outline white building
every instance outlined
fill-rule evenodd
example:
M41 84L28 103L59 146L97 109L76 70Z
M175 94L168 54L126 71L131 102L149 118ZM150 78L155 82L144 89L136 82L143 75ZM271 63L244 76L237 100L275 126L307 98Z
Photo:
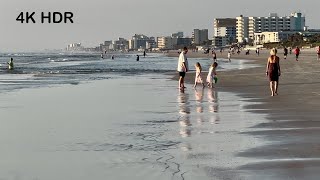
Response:
M165 37L157 37L157 44L159 49L173 49L174 47L174 43L175 45L174 39L175 39L177 38L173 38L169 36Z
M236 18L237 20L237 38L238 42L250 41L254 40L254 33L265 32L269 32L290 31L303 31L303 30L305 26L305 18L304 16L303 18L301 13L292 13L290 16L280 17L275 13L270 13L269 17L243 17L242 15Z
M81 45L81 43L71 43L73 44L69 44L66 49L68 51L82 51L84 49Z

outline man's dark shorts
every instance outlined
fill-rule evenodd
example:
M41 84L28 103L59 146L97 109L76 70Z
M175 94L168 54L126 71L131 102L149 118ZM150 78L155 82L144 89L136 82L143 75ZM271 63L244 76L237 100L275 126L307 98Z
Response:
M299 54L296 54L296 58L300 57L299 56Z
M184 78L186 73L184 72L179 72L179 76L183 78Z

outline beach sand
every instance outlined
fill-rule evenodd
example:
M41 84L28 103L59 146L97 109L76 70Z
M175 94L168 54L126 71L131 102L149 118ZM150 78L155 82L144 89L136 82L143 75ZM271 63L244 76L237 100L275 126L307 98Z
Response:
M319 175L320 161L320 144L318 140L320 136L320 123L319 118L320 114L319 110L320 106L320 61L317 61L315 51L306 51L302 50L299 61L295 61L294 55L288 55L287 60L284 60L282 50L277 51L280 58L281 72L278 95L271 98L268 79L265 74L267 59L269 55L269 50L262 50L259 57L254 52L250 55L233 55L233 59L248 59L261 66L257 68L229 71L224 71L218 72L219 81L216 87L217 91L226 91L239 93L242 97L251 99L250 101L260 103L247 106L250 111L256 113L267 114L268 122L258 124L252 127L258 129L257 131L245 133L271 142L267 145L255 148L240 153L236 156L264 159L258 163L248 164L230 172L222 173L221 177L225 177L229 173L236 173L245 169L252 179L318 179ZM195 76L190 72L185 79L192 85ZM203 54L190 52L188 57L207 57ZM226 52L223 55L217 52L218 57L227 57ZM171 56L175 56L174 52Z

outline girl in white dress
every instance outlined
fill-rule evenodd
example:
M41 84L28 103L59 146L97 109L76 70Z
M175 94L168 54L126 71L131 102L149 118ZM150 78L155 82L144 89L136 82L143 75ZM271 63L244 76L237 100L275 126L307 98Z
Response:
M207 84L209 88L213 88L213 81L215 80L216 72L216 67L218 66L217 62L215 62L210 66L209 70L206 81L207 81Z
M202 68L199 62L198 61L195 65L196 71L195 81L194 88L196 88L197 83L201 83L203 86L204 87L205 87L204 83L202 79L201 74Z

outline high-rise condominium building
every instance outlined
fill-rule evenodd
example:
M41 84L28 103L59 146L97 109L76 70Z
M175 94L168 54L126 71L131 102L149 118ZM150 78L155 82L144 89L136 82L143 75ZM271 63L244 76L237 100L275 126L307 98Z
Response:
M229 41L229 43L235 42L236 40L236 31L237 19L235 18L217 18L219 19L214 19L214 28L213 26L214 33L214 37L226 37L227 41Z
M237 41L240 42L249 41L254 39L254 33L267 32L291 31L303 31L305 26L305 17L303 17L301 13L293 13L289 16L280 17L275 13L269 13L271 14L267 17L246 17L242 16L236 17L236 23L237 33L236 31L237 37Z
M194 31L192 35L193 43L197 45L201 45L205 44L208 40L208 29L194 29Z

